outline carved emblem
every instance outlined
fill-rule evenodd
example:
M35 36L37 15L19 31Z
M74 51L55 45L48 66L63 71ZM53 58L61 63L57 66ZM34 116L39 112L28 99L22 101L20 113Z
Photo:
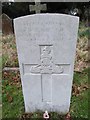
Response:
M50 45L46 46L40 46L40 52L41 50L40 57L40 64L35 66L32 66L31 69L31 73L45 73L49 74L54 73L63 73L64 71L63 67L62 67L59 65L57 65L53 63L53 59L52 55L53 53L52 46L48 46Z

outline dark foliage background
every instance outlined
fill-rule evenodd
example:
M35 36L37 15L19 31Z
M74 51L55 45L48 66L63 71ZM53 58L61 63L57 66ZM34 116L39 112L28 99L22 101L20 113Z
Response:
M89 16L89 3L87 2L48 2L46 3L47 5L47 11L42 11L40 12L55 13L63 13L68 14L75 15L80 17L80 20L87 20ZM6 13L9 17L13 19L14 18L26 15L33 14L35 13L33 12L30 13L29 9L29 5L32 4L34 5L36 3L32 2L3 2L2 5L2 13ZM77 14L74 14L75 13Z

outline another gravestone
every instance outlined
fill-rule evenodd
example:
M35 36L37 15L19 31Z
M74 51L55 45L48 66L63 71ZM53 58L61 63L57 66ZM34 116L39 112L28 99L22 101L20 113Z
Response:
M2 33L5 34L12 34L13 32L12 20L9 18L10 17L5 14L2 14Z
M40 13L42 11L40 10L45 11L47 8L46 4L40 4L40 2L35 2L35 5L31 5L29 6L30 8L30 12L35 11L37 12L35 13Z
M39 110L46 111L44 110L50 111L54 111L56 112L65 114L69 111L71 94L72 85L73 77L74 64L76 47L77 37L79 18L74 16L67 15L61 14L38 14L34 15L30 15L14 19L14 23L15 31L18 54L20 69L22 85L26 112L33 112Z

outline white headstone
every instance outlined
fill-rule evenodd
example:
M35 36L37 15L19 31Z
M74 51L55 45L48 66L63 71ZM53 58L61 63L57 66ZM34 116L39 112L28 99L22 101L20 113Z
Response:
M30 15L14 19L14 23L15 31L17 48L19 61L21 77L23 93L24 97L25 107L26 112L33 112L39 110L46 111L54 111L56 112L65 114L69 111L71 94L73 77L74 64L76 47L79 18L74 16L67 15L61 14L38 14L34 15Z

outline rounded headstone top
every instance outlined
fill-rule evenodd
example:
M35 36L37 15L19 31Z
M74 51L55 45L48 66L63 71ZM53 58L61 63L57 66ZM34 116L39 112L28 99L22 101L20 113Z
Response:
M23 19L27 18L40 17L66 17L74 19L78 19L79 21L79 17L78 16L74 16L66 14L53 13L42 13L44 14L40 13L41 14L37 13L39 14L28 15L16 18L13 20Z

